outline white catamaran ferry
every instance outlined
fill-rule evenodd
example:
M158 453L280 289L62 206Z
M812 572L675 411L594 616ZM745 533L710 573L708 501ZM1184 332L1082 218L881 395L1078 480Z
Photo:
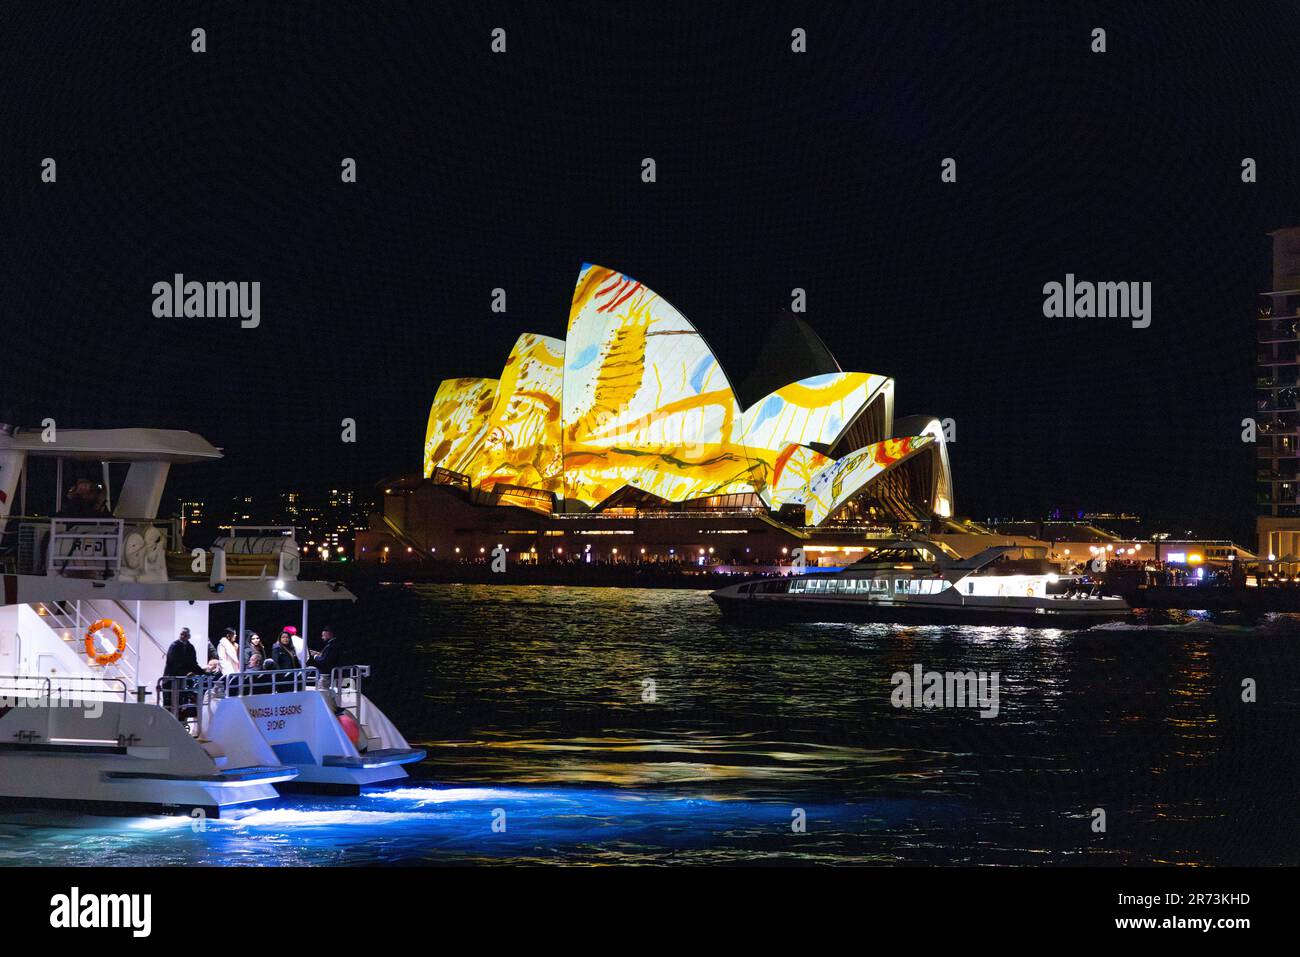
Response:
M885 621L927 623L1025 624L1044 627L1082 626L1126 617L1131 609L1122 598L1102 596L1101 585L1085 577L1062 575L1048 560L1021 546L994 546L964 560L945 543L921 538L884 542L851 566L835 572L803 574L730 585L713 592L712 596L724 612L757 613L767 616L779 613L830 620Z
M322 673L307 664L307 611L310 601L356 600L338 584L298 579L299 551L294 528L234 528L207 548L183 550L178 522L156 516L171 464L216 460L222 453L194 433L145 429L59 430L51 442L40 434L0 426L0 767L0 803L62 806L111 813L165 812L217 816L224 807L276 797L279 789L299 788L357 794L362 786L405 779L404 765L424 758L360 690L370 667L359 664ZM210 605L238 602L242 663L246 602L272 600L301 613L302 627L294 646L299 667L270 671L164 676L168 647L187 628L199 665L208 662ZM56 505L47 516L28 514L29 480L53 483ZM65 472L83 475L65 498ZM92 488L90 500L71 493Z

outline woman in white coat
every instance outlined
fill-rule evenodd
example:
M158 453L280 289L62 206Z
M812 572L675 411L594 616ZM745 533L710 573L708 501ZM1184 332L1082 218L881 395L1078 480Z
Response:
M239 644L236 631L232 628L226 628L222 638L218 645L218 659L222 675L228 675L238 673L242 670L240 665Z

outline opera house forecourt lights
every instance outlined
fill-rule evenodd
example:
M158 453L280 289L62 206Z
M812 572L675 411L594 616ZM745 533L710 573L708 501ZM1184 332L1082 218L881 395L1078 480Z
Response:
M498 379L455 378L439 384L427 421L422 480L407 480L387 489L384 519L396 550L415 548L439 558L475 558L502 544L525 561L584 558L600 560L777 561L794 547L838 549L864 539L864 532L955 531L952 485L943 429L938 419L920 415L894 420L894 381L883 374L843 371L817 336L800 320L790 316L743 389L736 389L699 330L666 300L633 278L610 268L587 264L579 272L564 340L527 332L518 338ZM366 558L379 558L385 545L371 535Z

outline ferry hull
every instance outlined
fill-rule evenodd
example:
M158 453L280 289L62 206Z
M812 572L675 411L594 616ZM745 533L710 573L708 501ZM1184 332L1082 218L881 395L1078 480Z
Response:
M365 695L348 687L333 692L322 689L225 697L216 701L209 725L211 738L231 750L238 744L240 756L246 760L291 766L297 774L276 786L283 793L311 793L337 795L358 795L364 787L400 782L408 777L404 765L423 760L424 750L411 747L389 720ZM335 712L342 705L360 717L359 725L366 737L362 750L344 732Z
M215 818L227 807L276 798L276 784L293 779L298 771L275 762L247 762L233 768L214 761L171 714L156 705L121 701L87 701L75 706L22 698L13 705L0 708L0 803L14 806L43 807L85 812L129 815L156 813Z

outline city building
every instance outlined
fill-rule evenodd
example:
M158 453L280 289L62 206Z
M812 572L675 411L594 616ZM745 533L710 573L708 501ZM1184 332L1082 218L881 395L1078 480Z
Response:
M1297 409L1300 387L1297 375L1300 370L1300 226L1273 231L1273 271L1272 290L1261 294L1262 303L1259 309L1256 361L1257 535L1260 562L1275 562L1278 571L1294 576L1300 566L1300 455L1297 444L1300 413Z

